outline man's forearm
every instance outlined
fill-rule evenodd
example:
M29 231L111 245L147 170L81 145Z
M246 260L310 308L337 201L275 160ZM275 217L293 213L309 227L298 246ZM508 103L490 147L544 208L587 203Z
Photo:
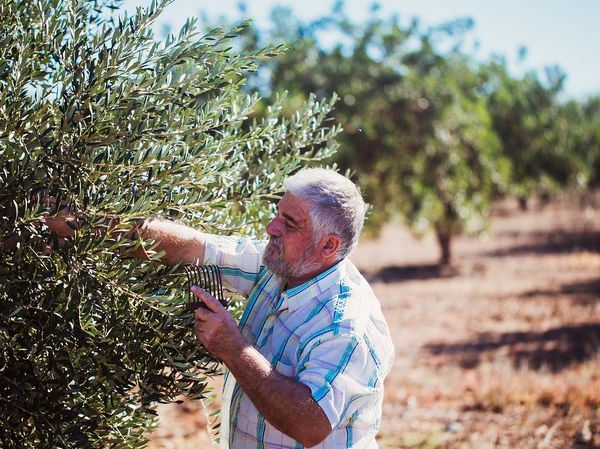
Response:
M164 264L173 265L178 263L189 264L202 264L204 259L205 251L205 235L201 232L182 224L166 220L152 219L142 219L137 222L134 230L135 236L139 235L143 240L154 240L156 244L152 251L165 253L161 260ZM132 255L142 258L146 256L143 250L138 250Z
M310 389L305 385L293 379L282 375L275 371L269 362L253 346L247 345L238 352L228 355L224 361L244 391L258 410L270 424L307 447L311 447L323 441L332 430L328 419L323 411L312 397Z

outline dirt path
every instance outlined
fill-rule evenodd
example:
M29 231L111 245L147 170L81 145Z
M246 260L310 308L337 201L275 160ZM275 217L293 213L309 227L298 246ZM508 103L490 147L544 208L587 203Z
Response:
M600 448L600 208L581 208L575 202L565 202L521 212L511 203L498 206L488 238L460 238L453 245L457 261L452 268L441 270L435 265L437 249L433 239L416 240L399 226L387 226L378 240L363 241L352 258L370 281L382 303L396 346L396 363L387 381L380 444L384 448ZM186 403L188 410L171 406L161 408L162 424L152 443L153 448L208 448L204 418L195 404Z

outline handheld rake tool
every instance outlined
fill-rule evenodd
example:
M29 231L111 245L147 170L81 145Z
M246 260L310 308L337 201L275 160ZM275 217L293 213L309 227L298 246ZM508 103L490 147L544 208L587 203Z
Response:
M197 301L195 296L191 292L191 287L196 284L214 297L226 308L228 302L224 296L221 273L218 265L192 265L184 267L187 280L187 289L189 302L185 305L190 312L200 307L207 307L202 301Z

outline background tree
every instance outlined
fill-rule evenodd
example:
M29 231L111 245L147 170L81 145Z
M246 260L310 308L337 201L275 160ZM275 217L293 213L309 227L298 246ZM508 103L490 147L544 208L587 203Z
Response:
M132 17L110 14L120 3L92 1L34 1L0 0L0 289L0 447L142 447L145 442L143 432L154 424L156 402L172 402L179 393L202 397L206 376L217 371L217 362L196 344L192 331L192 315L185 312L182 276L173 268L157 268L151 242L127 240L128 223L141 216L168 217L208 231L235 231L251 235L267 219L272 198L282 190L282 180L302 165L331 154L337 128L325 122L332 101L308 98L291 118L282 117L283 100L269 106L261 120L248 119L259 97L240 93L248 73L256 69L256 61L272 54L270 50L235 53L228 44L246 25L224 32L217 29L200 36L191 20L178 33L161 42L153 37L150 26L168 2L156 3ZM61 242L42 223L44 217L55 213L66 203L81 217L76 235ZM150 262L127 258L128 253L143 245L151 256Z
M503 60L499 59L482 68L487 79L486 83L488 104L494 128L501 141L502 153L513 162L510 186L510 193L518 198L522 207L526 207L528 198L535 195L547 196L556 193L569 186L581 184L578 180L586 169L584 161L575 147L574 133L579 125L577 107L561 103L559 99L565 77L558 68L547 69L546 80L542 81L535 72L530 72L522 78L515 78L508 73Z
M586 155L586 166L591 167L590 179L588 185L592 188L596 189L600 188L600 97L593 97L584 103L583 108L586 127L585 137L580 144L579 148L581 152Z
M453 237L464 232L478 232L486 228L492 202L500 192L505 190L506 181L510 172L510 161L501 155L498 137L492 127L484 96L480 92L480 76L470 65L470 61L461 53L444 56L443 62L438 63L435 70L414 71L408 81L407 90L420 96L418 103L432 110L429 126L425 133L422 148L413 154L410 181L398 186L397 190L404 193L402 197L410 206L405 215L412 227L423 232L430 228L434 228L441 252L440 262L445 265L451 261L451 242Z
M571 182L581 189L593 190L600 187L600 97L592 97L584 101L578 101L572 100L560 105L559 112L557 119L559 137L565 156L569 158L567 167L571 169L570 176L575 179Z
M276 92L287 89L299 105L308 91L324 97L337 93L341 100L336 109L336 117L344 129L336 159L341 167L354 171L373 209L368 223L374 230L393 217L401 217L418 235L434 229L440 245L442 263L449 263L451 256L450 243L453 236L466 230L477 231L485 227L493 195L503 190L510 168L510 162L501 155L499 141L494 131L481 84L485 80L473 62L460 48L461 34L471 26L470 20L458 20L430 30L421 30L417 21L403 28L398 17L383 20L375 14L364 23L353 23L343 14L343 3L338 3L331 16L308 23L295 22L285 10L274 10L273 27L267 37L254 35L246 41L251 45L261 45L266 41L293 43L290 51L270 62L270 79L265 91ZM454 47L444 53L434 43L443 39L454 43ZM319 38L326 33L328 37L337 36L334 45L324 46Z

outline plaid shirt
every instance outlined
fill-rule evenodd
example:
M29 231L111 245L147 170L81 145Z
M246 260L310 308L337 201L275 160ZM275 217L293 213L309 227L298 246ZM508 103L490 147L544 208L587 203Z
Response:
M306 283L282 292L282 280L260 264L265 243L232 237L207 236L204 264L219 264L225 286L249 298L239 325L244 336L272 365L280 374L293 378L309 387L313 398L328 417L333 431L317 448L363 448L368 449L377 448L375 437L380 425L384 378L391 368L394 352L387 325L381 312L380 305L369 285L350 261L345 259ZM234 449L261 448L297 449L303 446L270 425L254 406L230 373L226 371L223 398L221 433L221 447Z

